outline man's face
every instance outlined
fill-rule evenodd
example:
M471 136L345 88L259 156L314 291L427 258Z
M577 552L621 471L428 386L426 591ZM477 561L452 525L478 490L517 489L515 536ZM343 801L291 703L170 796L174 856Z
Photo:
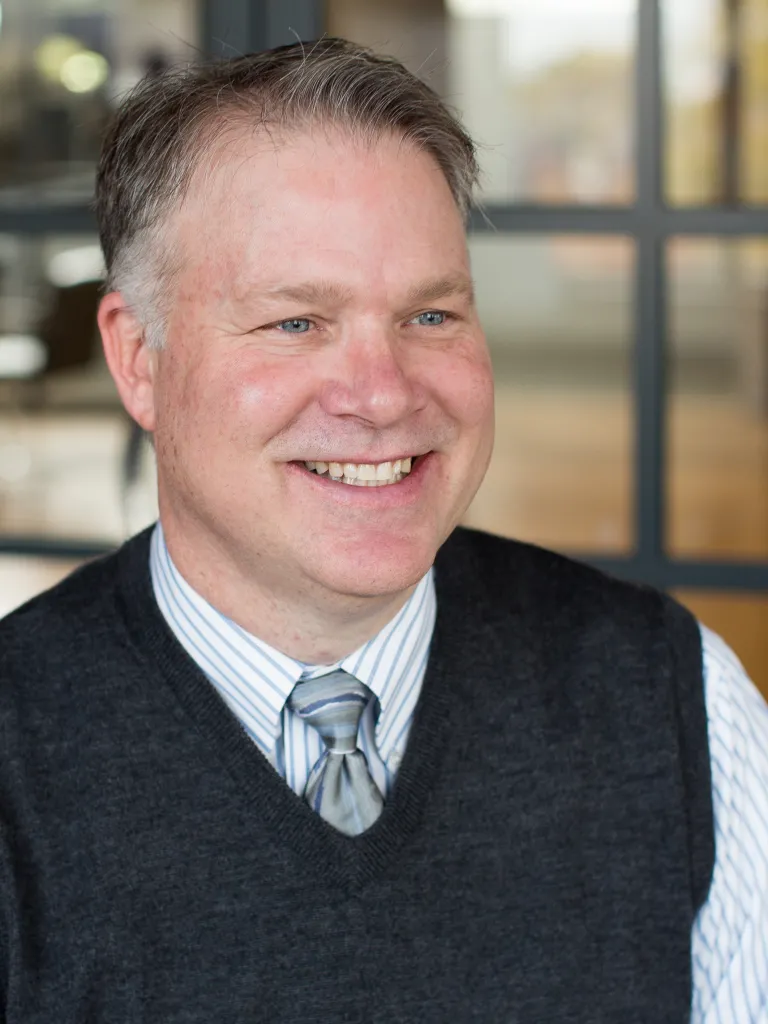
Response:
M470 294L470 274L462 222L445 180L432 159L392 138L367 146L338 134L315 132L276 141L248 134L231 141L211 172L199 174L172 231L182 260L174 288L166 348L156 356L153 394L161 515L191 551L205 549L269 592L311 598L397 594L417 582L471 501L485 472L492 448L493 390L487 350Z

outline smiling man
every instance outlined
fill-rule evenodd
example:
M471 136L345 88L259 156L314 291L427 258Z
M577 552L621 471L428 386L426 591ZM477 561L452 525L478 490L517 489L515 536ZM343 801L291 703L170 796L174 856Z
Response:
M142 340L143 281L123 282L117 254L113 293L102 304L100 322L110 366L128 410L156 440L162 525L169 551L181 575L222 613L279 649L308 662L334 661L371 637L401 608L468 506L485 472L491 451L493 415L491 368L473 299L462 216L444 174L428 151L384 129L374 143L359 130L332 125L253 132L235 120L194 171L184 200L170 216L159 259L174 262L161 348L150 350ZM107 164L102 180L119 194L131 185Z
M98 316L109 366L128 412L155 439L160 523L16 612L0 625L0 993L5 1024L308 1022L596 1022L758 1021L767 1012L768 711L726 647L672 600L545 551L458 527L487 469L493 441L493 391L489 360L474 300L464 229L477 170L471 139L432 91L398 64L340 40L329 39L219 63L195 65L145 82L125 101L104 144L96 202L110 282Z

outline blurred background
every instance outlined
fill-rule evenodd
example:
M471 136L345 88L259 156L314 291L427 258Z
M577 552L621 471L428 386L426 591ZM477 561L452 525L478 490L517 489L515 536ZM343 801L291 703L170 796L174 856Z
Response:
M0 0L0 613L11 609L86 558L112 547L157 516L151 449L127 422L105 367L94 325L103 269L89 204L100 137L118 98L143 75L202 54L227 55L330 32L396 55L457 108L480 145L484 185L471 223L470 246L480 306L497 374L497 448L489 474L466 518L469 524L573 553L617 573L668 588L733 645L760 687L768 694L768 0L305 0Z

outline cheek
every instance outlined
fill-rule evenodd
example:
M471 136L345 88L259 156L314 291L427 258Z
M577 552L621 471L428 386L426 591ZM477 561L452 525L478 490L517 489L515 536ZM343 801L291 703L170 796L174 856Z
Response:
M172 471L204 462L211 451L219 446L227 434L227 408L231 403L222 400L222 380L214 368L198 359L174 338L163 353L156 391L158 402L155 442L158 458Z
M236 415L247 421L258 422L271 419L290 406L293 396L287 382L280 373L271 372L265 367L235 369L222 380L220 389L221 401L229 406L230 410Z
M255 437L267 440L288 426L307 404L309 388L303 386L300 366L281 362L277 364L261 359L255 362L245 359L230 366L221 376L218 388L218 400L227 410L228 418Z
M296 420L311 400L311 386L303 386L300 366L252 358L250 353L237 353L234 358L201 367L190 387L186 403L188 408L199 415L201 423L194 425L201 450L218 443L236 457L238 451L257 455Z
M448 359L440 374L438 387L444 405L454 419L466 428L483 428L493 424L494 388L491 364L485 346L466 345Z

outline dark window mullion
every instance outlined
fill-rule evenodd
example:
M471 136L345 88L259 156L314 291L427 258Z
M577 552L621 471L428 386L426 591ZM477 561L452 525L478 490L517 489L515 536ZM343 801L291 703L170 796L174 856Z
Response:
M211 57L228 58L265 47L266 23L263 3L252 0L203 0L201 7L201 35L203 52Z
M116 543L82 541L74 539L59 538L36 535L18 535L0 534L0 556L32 557L68 560L85 560L109 553L117 547Z
M558 234L580 233L587 234L635 234L637 230L637 216L634 207L593 206L542 206L526 204L503 204L483 203L481 208L471 210L469 229L472 233L494 232Z
M323 5L317 0L203 0L202 9L204 50L211 56L228 57L261 50L302 40L312 40L322 35L324 15Z
M96 232L96 219L89 203L75 203L66 205L54 203L48 205L43 198L35 203L30 199L29 205L3 205L0 195L0 233L41 236L52 234L88 234Z
M662 589L685 588L764 594L768 593L768 564L751 562L727 562L662 559L651 561L639 557L625 559L579 553L579 558L606 572L621 578L645 583Z
M658 233L670 237L680 235L713 235L763 236L768 234L768 208L739 206L730 208L721 207L699 208L672 208L661 211L658 215Z
M482 209L473 209L468 227L472 233L495 232L557 234L621 234L638 237L644 230L658 238L682 235L768 236L768 207L738 208L657 208L653 210L637 207L544 206L521 204L483 204Z
M640 564L657 565L664 558L666 420L665 411L665 388L666 310L663 253L663 232L659 231L663 206L663 116L660 0L640 0L638 7L635 134L637 190L636 212L638 227L635 309L634 369L635 431L635 494L634 498L637 558Z

